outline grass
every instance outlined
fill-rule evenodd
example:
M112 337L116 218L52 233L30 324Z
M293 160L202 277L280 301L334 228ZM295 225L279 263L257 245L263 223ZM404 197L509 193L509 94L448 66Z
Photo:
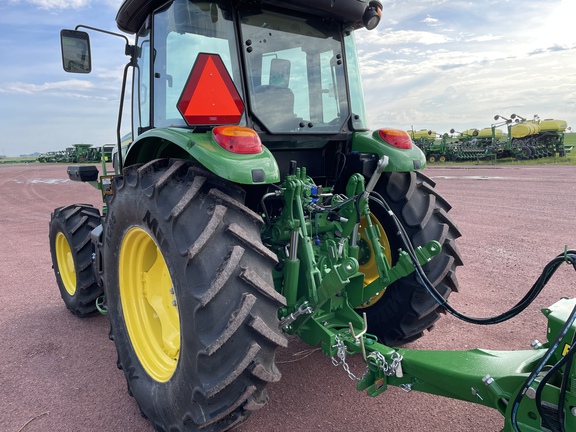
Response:
M25 163L36 163L38 159L31 157L10 157L8 158L1 158L0 161L0 165L3 164Z
M571 146L572 145L576 146L576 133L565 133L564 138L564 144L567 145Z
M482 161L478 162L474 161L462 162L455 162L451 164L456 165L464 163L471 165L512 165L516 166L539 165L560 165L564 166L569 165L576 165L576 154L572 154L568 153L568 155L564 157L549 157L536 159L524 160L517 160L513 158L508 158L498 159L496 162L492 161Z
M520 166L545 165L576 166L576 148L569 153L564 157L548 157L536 159L524 160L517 160L514 158L505 158L487 161L481 160L477 161L473 160L453 162L435 162L433 163L427 162L427 166L454 166L477 165L507 165Z

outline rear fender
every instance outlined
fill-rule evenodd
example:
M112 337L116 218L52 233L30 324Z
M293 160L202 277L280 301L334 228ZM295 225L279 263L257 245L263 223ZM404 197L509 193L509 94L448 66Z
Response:
M389 157L389 162L384 171L391 172L404 172L417 171L425 168L426 164L426 159L424 153L413 143L410 149L399 149L384 141L379 135L377 130L372 132L355 132L353 136L352 145L352 151L363 153L374 153L381 157L385 155Z
M216 143L211 132L195 133L190 129L168 128L150 130L140 135L131 145L125 158L125 166L141 163L145 163L158 158L174 158L195 160L213 173L226 180L240 184L268 184L280 182L280 173L276 160L270 151L264 146L261 154L237 154L226 150Z

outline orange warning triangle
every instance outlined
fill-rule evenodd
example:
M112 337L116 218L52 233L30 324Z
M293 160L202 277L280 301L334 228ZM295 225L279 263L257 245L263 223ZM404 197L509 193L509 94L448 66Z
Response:
M245 107L239 94L220 56L215 54L200 53L195 62L177 105L179 111L189 125L204 125L235 124L239 123Z

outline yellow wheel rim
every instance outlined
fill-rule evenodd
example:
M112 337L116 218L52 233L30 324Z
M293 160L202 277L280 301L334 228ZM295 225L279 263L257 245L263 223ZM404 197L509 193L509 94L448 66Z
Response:
M124 318L131 343L140 362L150 377L159 382L167 382L175 371L179 356L180 346L180 327L178 310L172 282L169 271L163 256L156 243L146 231L135 226L127 232L122 243L119 259L119 291Z
M435 156L431 156L428 158L429 162L433 162L432 163L436 161L436 160Z
M446 157L444 156L440 156L439 159L440 162L446 162Z
M359 239L358 244L360 248L359 261L360 266L358 270L364 274L364 286L368 285L379 277L377 265L374 256L372 245L366 234L366 230L367 224L366 217L362 217L360 222L359 231ZM390 245L388 238L384 229L378 220L374 215L370 214L370 218L372 225L377 225L380 232L381 233L380 242L384 249L384 254L390 264L392 260ZM382 290L362 305L357 307L359 309L373 305L384 295L385 289Z
M74 295L76 291L76 271L72 252L68 241L63 233L59 232L56 236L55 245L56 259L61 279L65 289L70 296Z

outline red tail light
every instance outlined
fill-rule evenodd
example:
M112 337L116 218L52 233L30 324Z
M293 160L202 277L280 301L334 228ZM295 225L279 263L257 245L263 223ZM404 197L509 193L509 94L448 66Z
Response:
M257 154L262 153L263 149L262 144L258 135L253 129L240 126L220 126L213 129L213 135L216 142L224 149L233 153L242 154Z
M380 129L378 132L380 138L387 143L399 149L411 149L413 144L409 134L405 131L397 129L385 128L387 129Z

